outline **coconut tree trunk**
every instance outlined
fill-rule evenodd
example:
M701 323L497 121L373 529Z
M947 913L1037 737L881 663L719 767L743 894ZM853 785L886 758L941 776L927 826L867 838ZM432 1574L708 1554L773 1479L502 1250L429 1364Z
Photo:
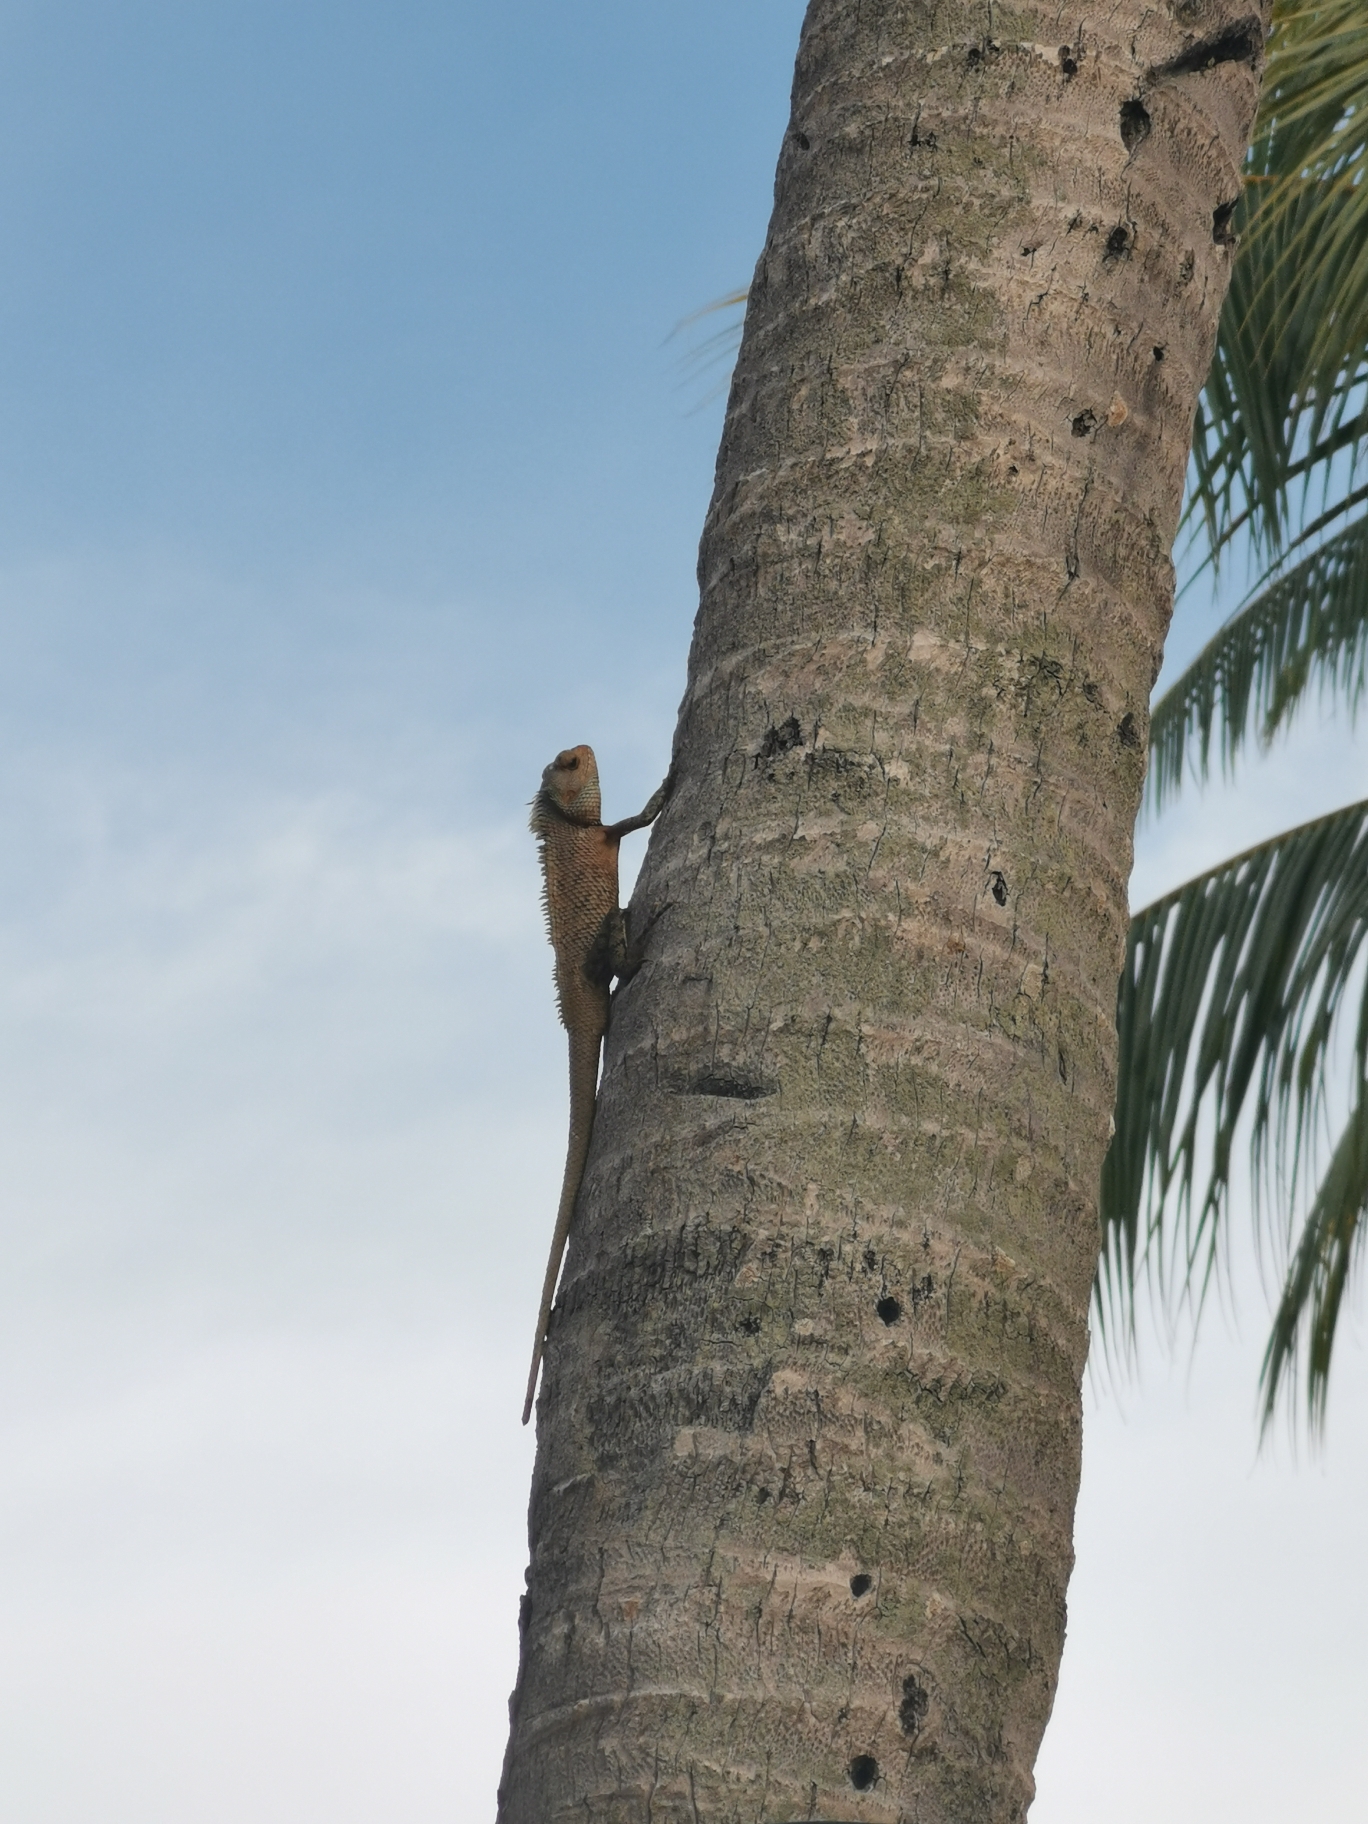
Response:
M522 1660L501 1797L502 1824L767 1824L817 1818L972 1824L1023 1817L1063 1645L1099 1180L1113 1098L1116 993L1151 690L1172 605L1171 561L1190 427L1233 257L1228 221L1257 96L1263 25L1256 6L1119 0L1092 15L919 0L812 0L804 27L770 233L756 272L700 557L702 597L677 737L678 786L655 831L632 911L648 961L614 1002L599 1113L541 1393Z

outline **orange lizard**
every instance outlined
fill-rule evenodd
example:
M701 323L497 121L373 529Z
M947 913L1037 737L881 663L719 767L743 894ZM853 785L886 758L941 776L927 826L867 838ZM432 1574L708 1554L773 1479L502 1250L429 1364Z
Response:
M607 1029L611 979L630 974L625 916L618 904L618 848L624 836L653 822L674 783L672 772L638 815L610 825L602 824L599 776L592 748L582 745L561 752L543 772L542 786L532 804L531 829L538 839L544 884L543 898L555 961L555 977L560 1015L569 1035L570 1093L569 1143L556 1222L543 1288L522 1423L530 1418L558 1277L590 1141L595 1108L601 1042Z

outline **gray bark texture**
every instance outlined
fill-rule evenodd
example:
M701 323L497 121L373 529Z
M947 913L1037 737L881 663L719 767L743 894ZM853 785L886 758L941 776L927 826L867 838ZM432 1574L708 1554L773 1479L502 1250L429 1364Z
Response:
M1119 1L1090 13L918 0L812 0L804 25L770 231L755 274L700 556L701 602L676 740L678 783L653 836L632 909L647 963L614 1000L596 1127L542 1382L520 1670L500 1802L500 1824L775 1824L802 1819L993 1824L1024 1818L1063 1646L1099 1181L1115 1087L1115 1001L1151 694L1171 609L1174 539L1195 402L1210 359L1233 252L1228 223L1257 97L1265 21L1256 4Z

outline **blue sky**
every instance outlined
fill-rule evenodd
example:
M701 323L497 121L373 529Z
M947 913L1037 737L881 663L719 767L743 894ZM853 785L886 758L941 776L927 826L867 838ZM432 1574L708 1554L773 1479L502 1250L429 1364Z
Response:
M168 718L193 713L206 748L233 738L225 726L287 690L330 725L389 690L405 722L461 720L471 761L495 780L549 716L670 689L663 661L689 626L694 541L710 478L718 408L691 411L711 388L686 377L667 338L677 319L748 274L764 224L769 183L759 175L783 117L795 6L661 8L524 6L498 15L462 5L61 5L8 8L0 29L0 216L9 256L0 305L1 560L10 572L59 564L71 587L45 606L77 642L116 641L119 658L97 668L106 713L135 712L154 741ZM74 677L68 705L84 729L100 714ZM72 572L98 580L104 606L89 612Z
M5 1184L0 1322L0 1776L7 1824L461 1824L490 1817L514 1658L530 1439L516 1421L563 1147L564 1067L524 809L547 757L570 740L595 743L612 811L634 810L659 778L669 747L695 599L693 567L720 423L719 373L687 362L709 326L670 336L679 319L746 280L762 239L801 9L795 0L691 5L152 4L48 0L0 6L0 1168ZM1368 1596L1352 1582L1368 1457L1368 1378L1360 1348L1346 1348L1324 1463L1254 1458L1253 1391L1265 1311L1252 1269L1236 1260L1243 1316L1170 1371L1157 1348L1121 1397L1094 1382L1069 1651L1034 1824L1350 1815L1368 1773L1361 1729L1349 1724ZM1194 796L1141 841L1140 897L1293 819L1368 792L1368 766L1343 729L1308 726L1237 794ZM1173 645L1188 652L1211 621L1197 598Z

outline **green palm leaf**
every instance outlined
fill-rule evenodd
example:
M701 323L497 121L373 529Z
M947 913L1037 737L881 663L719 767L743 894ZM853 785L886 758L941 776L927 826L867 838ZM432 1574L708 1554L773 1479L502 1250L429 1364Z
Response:
M1362 517L1270 583L1226 623L1156 705L1151 718L1148 788L1151 804L1157 809L1180 787L1188 764L1202 777L1208 772L1214 741L1227 771L1250 734L1266 745L1283 726L1312 682L1339 693L1353 711L1362 696L1368 664L1368 517Z
M1280 1387L1295 1376L1303 1356L1312 1428L1323 1425L1334 1338L1342 1298L1364 1229L1359 1220L1368 1202L1368 1102L1357 1100L1338 1142L1295 1249L1265 1355L1262 1373L1265 1428L1273 1416Z
M1361 386L1368 371L1368 154L1368 12L1361 0L1291 1L1276 5L1261 105L1236 224L1242 242L1221 320L1217 352L1194 428L1194 484L1188 512L1202 517L1213 558L1243 525L1266 550L1276 549L1288 523L1292 492L1329 487L1334 458L1353 449L1368 431Z
M1238 1127L1248 1120L1256 1195L1272 1193L1286 1211L1312 1198L1310 1215L1295 1253L1263 1375L1269 1411L1308 1330L1307 1373L1314 1418L1322 1409L1335 1319L1368 1183L1368 1136L1361 1111L1368 1058L1368 995L1359 1010L1355 1043L1353 1116L1316 1187L1317 1130L1325 1115L1325 1074L1338 1017L1368 930L1368 806L1365 801L1303 826L1206 873L1135 915L1118 996L1119 1078L1115 1134L1102 1177L1104 1248L1098 1283L1099 1317L1131 1310L1138 1266L1153 1266L1164 1285L1205 1290L1227 1206Z

